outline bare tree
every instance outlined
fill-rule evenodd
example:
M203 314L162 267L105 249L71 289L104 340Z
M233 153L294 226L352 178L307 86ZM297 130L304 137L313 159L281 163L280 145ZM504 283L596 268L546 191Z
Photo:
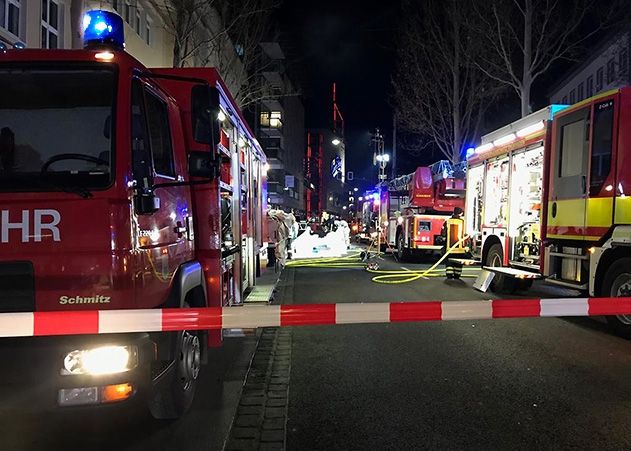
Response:
M481 26L479 35L488 50L477 61L479 68L489 77L515 90L520 99L522 117L530 113L531 88L534 82L551 68L553 64L562 59L569 59L575 55L591 37L615 21L617 12L621 11L617 1L605 4L600 0L489 0L477 3L477 16Z
M269 30L272 12L279 5L279 0L152 0L156 8L161 14L167 31L173 38L173 67L182 67L191 65L216 67L226 82L231 88L238 103L243 107L255 97L252 93L258 89L254 84L256 73L261 70L258 62L260 55L259 45Z
M436 148L454 163L461 160L465 144L476 138L486 109L499 93L498 83L484 75L472 61L483 51L478 39L471 35L472 28L469 22L471 16L470 3L463 3L456 0L428 0L423 2L408 1L404 5L404 22L399 44L397 72L393 81L395 106L398 119L405 132L423 138L422 150L432 147Z

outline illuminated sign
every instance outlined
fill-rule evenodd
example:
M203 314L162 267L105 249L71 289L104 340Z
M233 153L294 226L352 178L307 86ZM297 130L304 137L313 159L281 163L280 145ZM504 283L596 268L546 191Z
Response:
M331 173L333 177L337 179L341 179L342 175L342 161L340 157L341 156L337 156L332 160L331 165Z

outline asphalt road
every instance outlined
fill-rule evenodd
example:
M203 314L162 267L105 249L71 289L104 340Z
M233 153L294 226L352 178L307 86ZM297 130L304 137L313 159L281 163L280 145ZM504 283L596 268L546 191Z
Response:
M312 450L525 449L631 449L631 342L611 335L602 323L591 319L566 319L546 318L406 324L329 326L294 328L290 378L287 444L287 450ZM464 282L430 279L397 286L376 285L365 271L357 270L299 268L286 270L282 278L281 303L353 302L489 299L492 295L479 293L470 288L471 278ZM567 296L569 292L536 285L526 297ZM387 258L381 267L401 267ZM403 267L413 269L419 265L407 263Z
M157 421L150 418L143 406L127 407L118 406L95 410L57 410L52 412L39 409L37 403L49 393L37 393L28 377L43 377L37 373L37 361L25 362L13 366L19 368L21 364L24 368L23 383L19 378L12 378L13 384L8 386L6 370L0 378L0 389L2 393L0 404L0 450L22 451L59 450L152 450L169 450L212 451L221 450L228 435L240 396L244 378L256 345L256 336L225 339L223 348L212 351L211 357L213 364L202 368L196 395L192 408L182 419L175 421ZM0 355L11 355L10 350L2 348Z

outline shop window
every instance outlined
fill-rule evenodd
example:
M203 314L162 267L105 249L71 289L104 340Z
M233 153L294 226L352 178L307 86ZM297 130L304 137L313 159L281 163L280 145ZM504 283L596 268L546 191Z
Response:
M611 166L614 108L614 100L609 100L596 105L595 104L594 115L593 133L590 178L590 196L596 195L600 192L605 181L610 172Z

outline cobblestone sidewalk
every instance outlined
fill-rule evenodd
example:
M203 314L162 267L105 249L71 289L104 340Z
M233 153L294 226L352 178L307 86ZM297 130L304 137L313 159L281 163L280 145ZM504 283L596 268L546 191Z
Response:
M285 443L291 358L291 342L292 338L290 329L264 328L262 333L244 385L242 394L233 423L230 435L224 447L225 451L277 451L285 449Z

